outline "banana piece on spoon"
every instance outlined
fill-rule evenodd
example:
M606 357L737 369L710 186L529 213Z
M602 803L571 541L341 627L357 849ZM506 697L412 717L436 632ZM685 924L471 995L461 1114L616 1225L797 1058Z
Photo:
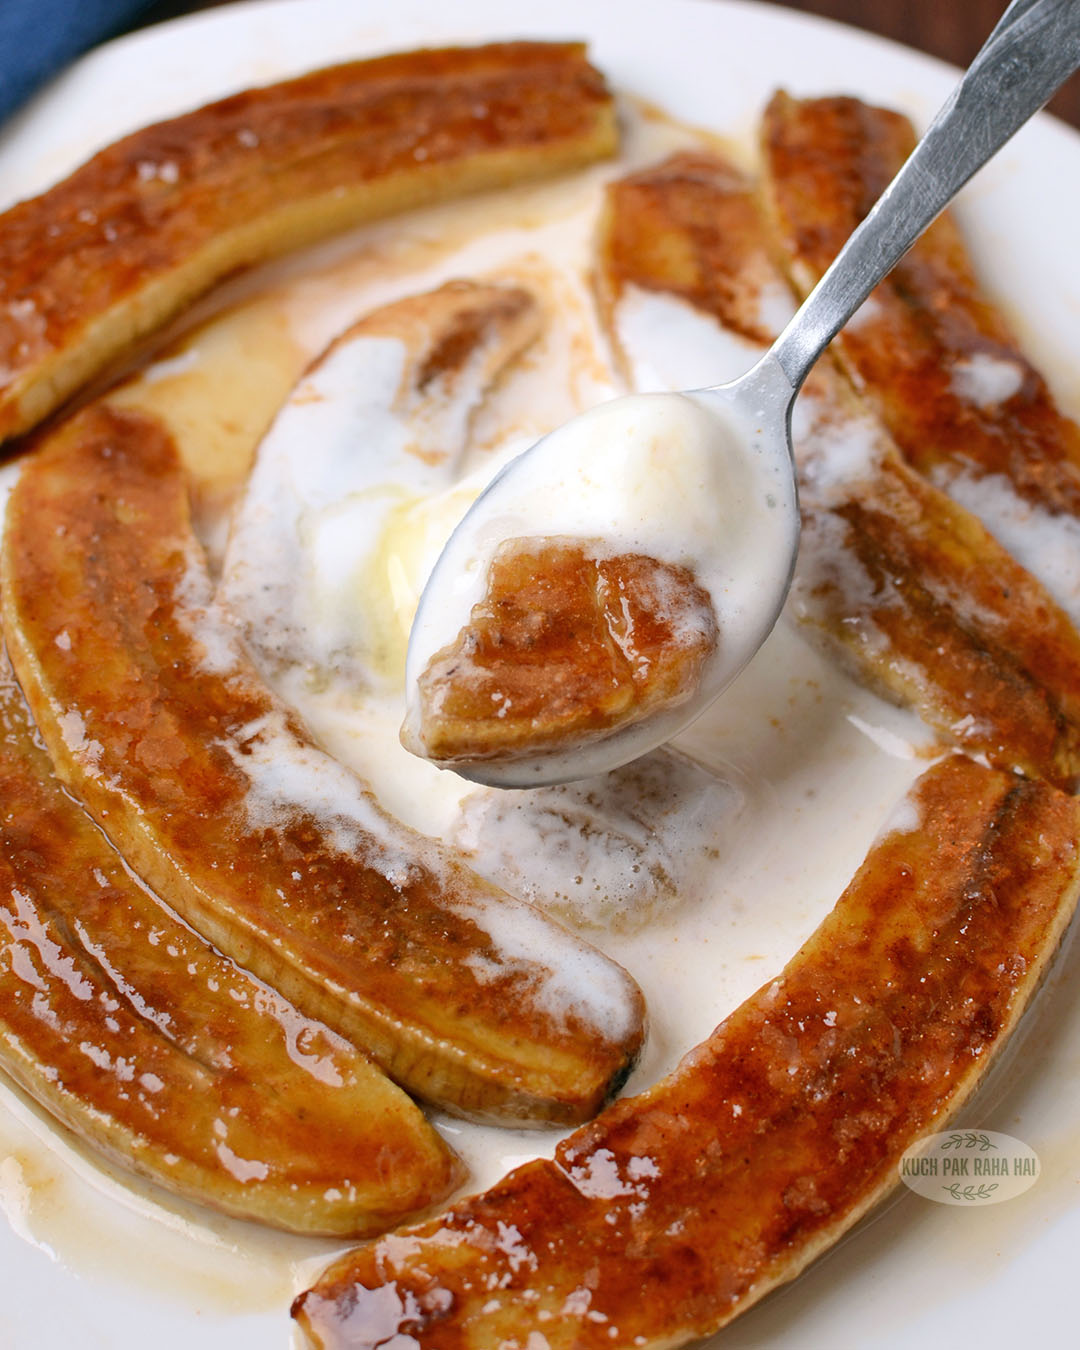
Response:
M415 1104L361 1053L216 952L144 888L55 777L0 643L0 1067L84 1142L122 1166L184 1196L236 1216L299 1232L358 1237L378 1232L445 1198L461 1178L461 1167Z
M128 390L116 405L100 400L41 437L12 495L4 548L4 621L13 662L60 776L70 784L133 867L203 935L297 1004L362 1047L407 1090L459 1113L486 1120L576 1122L594 1113L630 1072L644 1035L642 995L624 970L532 908L480 880L447 849L388 818L363 783L321 751L252 667L235 626L213 600L204 558L190 528L186 482L167 421L137 404Z
M971 514L906 464L887 432L826 356L812 373L794 410L792 425L804 529L789 609L824 634L860 678L915 709L941 734L1003 767L1020 769L1068 787L1080 772L1080 635L1050 594ZM721 379L747 368L773 339L794 308L785 280L773 260L770 230L753 181L714 154L683 154L611 185L602 230L600 275L607 326L627 363L641 378L653 374L680 388L698 378ZM901 366L909 359L907 348L889 347Z
M613 552L603 539L511 538L498 547L490 566L486 593L453 643L436 653L418 679L418 696L401 731L402 743L412 752L444 766L493 760L508 762L603 737L612 730L689 698L717 641L717 618L708 592L696 584L690 569L641 554Z
M101 151L62 183L0 215L0 441L27 431L90 379L218 281L240 269L353 225L449 197L563 171L612 153L617 142L613 99L579 43L506 42L481 47L424 50L345 64L232 96L194 112L141 130Z

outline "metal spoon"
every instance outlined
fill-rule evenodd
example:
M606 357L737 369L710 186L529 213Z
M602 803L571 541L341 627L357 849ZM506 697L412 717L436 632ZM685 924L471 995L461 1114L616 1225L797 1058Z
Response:
M719 590L720 641L693 696L686 702L597 739L530 758L453 766L466 778L501 787L527 787L591 776L613 769L670 739L702 713L756 652L776 623L789 587L798 547L798 510L790 427L794 398L821 352L874 288L979 168L1040 108L1080 64L1080 4L1075 0L1013 0L918 146L767 353L748 373L733 382L684 394L631 395L596 408L555 431L507 465L471 507L441 553L422 594L410 638L406 677L410 692L432 656L464 627L493 550L504 538L568 534L559 514L570 490L544 493L544 485L566 480L571 459L580 466L582 441L601 447L607 435L640 452L626 428L655 425L656 413L686 420L688 403L711 412L733 481L739 478L741 456L759 490L744 490L728 514L739 541L732 550L732 572ZM739 622L725 627L725 604L734 596Z

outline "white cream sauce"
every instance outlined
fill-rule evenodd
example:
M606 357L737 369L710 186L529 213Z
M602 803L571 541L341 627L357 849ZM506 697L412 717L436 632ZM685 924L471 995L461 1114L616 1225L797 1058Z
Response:
M1075 623L1080 623L1080 523L1075 516L1054 513L1022 497L1005 475L959 472L951 465L943 465L932 477L935 484L978 518L1008 551L1039 580Z
M410 418L398 404L409 356L401 338L363 334L339 345L305 377L262 443L241 508L234 520L225 561L223 597L242 618L250 640L264 660L349 668L355 679L375 679L384 660L380 648L391 640L384 623L360 624L364 596L393 586L393 575L375 576L382 539L395 517L426 502L453 481L451 454L463 447L469 415L481 391L443 405L433 399L418 411L427 415Z
M312 355L335 333L377 305L461 275L536 285L548 304L549 329L475 414L455 482L406 474L393 426L361 470L336 459L307 480L302 446L276 442L274 473L256 469L251 500L285 528L317 499L320 512L357 493L369 495L325 552L326 595L313 597L310 660L280 668L273 680L331 756L364 777L384 811L410 825L455 843L480 872L577 928L635 975L650 1006L650 1039L627 1091L639 1091L667 1072L739 1002L777 973L830 909L895 805L925 765L931 743L919 721L857 686L806 642L791 610L721 701L666 750L625 774L597 783L511 794L473 786L408 754L400 747L405 639L426 572L454 523L497 464L578 412L624 388L588 303L588 273L599 188L605 178L660 155L688 137L658 127L652 138L636 123L623 161L560 184L429 212L365 232L366 248L281 284L278 303L293 339ZM271 1310L282 1325L288 1293L303 1287L326 1257L330 1244L285 1237L205 1215L87 1161L15 1093L0 1102L0 1197L26 1243L27 1261L59 1261L134 1292L148 1287L221 1316ZM640 389L688 388L717 382L745 370L753 353L681 304L646 296L622 333ZM552 1154L559 1134L478 1126L435 1115L435 1124L473 1169L468 1189L482 1188L522 1161ZM330 403L328 444L347 447L391 381L373 363L365 401ZM289 556L259 560L290 620L306 611L289 585ZM211 379L212 343L151 376ZM364 673L342 678L332 657L343 614ZM873 450L855 440L845 451L846 474ZM348 578L360 580L355 612L341 602ZM779 293L766 302L778 327L785 312ZM629 1184L590 1173L582 1185Z
M983 409L998 406L1020 391L1026 376L1025 368L1014 359L1003 358L986 352L976 352L953 361L950 373L950 385L957 398Z
M785 618L721 701L667 749L602 780L515 792L476 787L405 752L398 739L404 696L404 640L428 570L460 515L499 464L573 413L626 387L587 302L597 183L589 197L559 218L558 244L542 214L487 241L484 256L500 258L500 268L469 272L480 252L474 239L417 279L417 289L456 275L530 283L547 303L548 330L473 415L469 444L458 460L425 477L402 451L408 429L393 428L361 472L348 458L370 443L360 400L339 402L331 435L316 445L302 435L304 393L284 411L262 449L239 520L254 502L276 501L273 529L314 499L314 488L290 486L308 456L322 456L311 482L339 488L364 580L347 636L358 665L326 658L318 596L297 605L282 564L268 574L307 645L302 662L266 666L271 678L329 753L360 774L389 814L461 848L471 865L505 889L546 909L627 967L642 986L650 1009L650 1039L629 1090L654 1082L790 956L826 913L860 862L886 814L924 767L931 740L919 721L849 682ZM755 353L679 302L636 296L640 326L620 324L620 341L635 344L634 382L643 388L672 389L716 382L747 369ZM558 1135L471 1125L436 1115L436 1124L474 1170L471 1186L487 1185L520 1160L552 1153ZM603 491L663 495L666 487L643 461L636 486L614 474L610 460L595 477ZM668 502L648 546L660 553L681 548L675 502ZM358 346L348 357L358 388L370 392L379 382L359 369L367 354ZM386 297L378 286L360 290L350 319ZM874 448L851 437L843 473L863 454L871 465ZM781 294L767 298L770 317L781 323L786 309ZM362 472L364 500L352 507L347 486ZM229 554L233 566L246 566L236 533ZM595 534L602 492L593 498L588 529ZM332 593L339 579L330 567L322 573ZM589 372L587 382L569 380L570 369ZM397 631L397 645L370 636ZM393 393L389 378L381 386L384 405Z
M450 832L453 843L473 855L479 871L602 942L606 932L635 933L683 908L705 901L722 840L736 827L747 801L736 774L722 779L684 756L665 748L599 778L528 790L476 791L465 796Z
M416 685L434 656L454 641L487 591L492 560L503 542L533 536L583 541L594 554L638 553L689 569L711 599L719 630L717 641L690 702L699 709L737 674L769 629L786 589L797 535L797 508L786 451L756 444L751 425L708 396L655 392L626 396L591 409L539 442L487 488L479 507L459 524L439 560L436 578L423 596L411 631L406 676L410 723L419 718ZM688 719L681 705L618 730L600 741L501 765L497 761L468 768L480 782L515 784L552 781L634 758L666 740Z

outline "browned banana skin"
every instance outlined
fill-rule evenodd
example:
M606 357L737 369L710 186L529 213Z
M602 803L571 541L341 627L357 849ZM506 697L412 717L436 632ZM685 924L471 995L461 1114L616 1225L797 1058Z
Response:
M55 778L0 644L0 1067L85 1142L120 1165L190 1198L231 1214L299 1232L370 1236L445 1198L461 1178L461 1168L411 1100L356 1050L213 950L137 882L97 828Z
M859 388L870 398L911 465L946 485L955 473L1003 474L1021 497L1054 512L1080 516L1080 428L1059 411L1044 380L1022 353L1006 321L981 288L955 221L948 213L933 224L873 294L873 307L840 334L834 346ZM804 292L814 284L915 146L914 130L903 115L844 97L797 100L779 92L766 109L763 126L767 197L796 286ZM982 405L964 396L949 373L954 362L976 355L1004 359L1023 373L1016 393L1002 402Z
M1068 787L1080 772L1080 636L1043 586L1002 548L975 518L906 465L885 431L867 430L876 440L872 470L822 491L815 483L815 459L828 460L832 424L869 416L826 359L813 373L806 389L821 410L818 420L796 436L804 535L793 593L797 611L840 646L859 677L916 709L938 731L1005 768L1016 768ZM776 334L762 327L760 298L781 279L754 186L745 175L711 154L683 154L611 185L601 242L603 302L610 311L627 285L676 295L751 342L768 344Z
M320 752L218 625L212 651L204 645L206 614L192 593L210 593L203 557L189 528L186 481L166 427L150 415L94 403L46 435L25 463L10 502L4 545L4 623L14 666L59 774L70 783L131 865L204 936L302 1008L364 1048L391 1076L411 1091L463 1114L487 1119L577 1122L592 1115L623 1080L641 1047L644 1013L640 991L624 971L532 908L482 881L445 848L388 818L360 782ZM612 1015L608 1026L581 1014L579 1003L546 1002L548 964L588 965L584 1000L602 986ZM276 788L276 770L299 755L304 781L329 794L325 809ZM492 926L509 934L510 948L491 934Z
M668 1077L639 1097L621 1100L560 1145L555 1160L526 1164L483 1195L459 1201L442 1216L362 1247L338 1261L294 1306L294 1313L318 1350L368 1350L400 1333L425 1350L486 1350L499 1345L525 1346L537 1331L551 1350L615 1347L656 1350L711 1333L804 1267L896 1184L898 1159L909 1144L942 1127L971 1092L1019 1017L1072 915L1080 885L1080 803L1050 787L951 756L923 774L895 828L881 836L836 907L779 976L744 1003Z
M479 47L420 51L349 63L232 96L193 112L139 131L104 149L59 185L0 214L0 441L29 429L107 365L227 274L346 227L440 199L570 169L614 152L616 137L613 101L601 77L586 61L582 44L511 42Z

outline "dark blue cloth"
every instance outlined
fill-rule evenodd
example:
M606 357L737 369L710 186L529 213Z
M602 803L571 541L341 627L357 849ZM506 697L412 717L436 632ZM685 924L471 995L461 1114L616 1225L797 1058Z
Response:
M143 10L149 7L151 0L0 0L0 122L4 119L51 76L84 50L123 29Z

